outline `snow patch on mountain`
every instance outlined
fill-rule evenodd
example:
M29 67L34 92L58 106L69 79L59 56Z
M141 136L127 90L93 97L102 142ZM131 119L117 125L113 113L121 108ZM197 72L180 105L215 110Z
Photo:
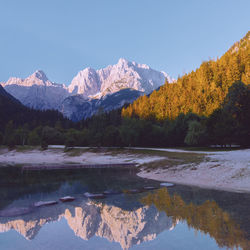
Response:
M125 59L121 58L116 65L110 65L103 69L95 70L91 68L84 69L78 73L69 86L69 92L76 94L80 94L86 96L104 96L109 93L113 93L123 89L129 88L144 92L147 94L151 93L153 90L158 88L165 83L166 78L170 82L174 81L164 72L160 72L150 68L148 65L143 64L139 64L135 62L130 62Z

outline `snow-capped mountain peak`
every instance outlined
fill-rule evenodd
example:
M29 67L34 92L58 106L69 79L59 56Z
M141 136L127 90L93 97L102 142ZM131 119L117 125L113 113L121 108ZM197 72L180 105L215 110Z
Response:
M121 57L116 65L110 65L105 68L97 70L90 68L85 69L79 72L75 78L74 78L69 86L69 92L76 94L80 94L84 96L93 96L100 95L104 96L108 93L113 93L121 90L122 89L129 88L140 91L144 92L148 94L159 87L165 83L166 77L170 83L173 80L164 72L160 72L150 68L147 64L139 64L135 62L131 62Z
M148 94L159 87L164 84L167 78L170 83L173 80L164 72L160 72L153 69L147 65L129 61L121 57L117 63L98 70L88 67L78 72L68 87L62 84L57 84L49 80L45 73L41 70L36 71L25 79L12 77L5 83L0 83L5 89L8 92L25 105L29 107L42 110L49 109L56 109L60 111L66 116L73 120L77 120L91 116L97 112L101 106L106 111L121 107L126 103L130 103L143 94Z
M5 89L8 92L20 101L25 105L32 108L44 110L47 109L59 109L63 100L69 96L68 89L62 84L57 84L50 81L42 70L37 70L31 75L24 79L20 78L12 77L5 83L2 84Z
M81 94L86 97L90 96L91 95L95 95L100 89L100 84L99 77L96 71L97 70L91 69L93 68L88 67L79 72L78 73L73 79L71 83L68 88L69 92L73 94Z
M4 86L11 85L16 85L30 87L34 85L52 85L53 83L49 81L47 77L43 71L39 70L38 70L26 78L25 79L13 77L9 78L9 79L4 85Z
M133 64L127 60L123 58L120 58L118 61L117 65L116 63L117 66L122 68L123 67L129 67L129 64Z
M39 79L45 82L49 80L48 79L45 73L41 70L36 70L30 77Z

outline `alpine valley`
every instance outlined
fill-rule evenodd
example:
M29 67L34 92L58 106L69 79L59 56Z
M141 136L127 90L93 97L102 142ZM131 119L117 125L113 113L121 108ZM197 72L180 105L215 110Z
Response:
M145 94L147 95L164 84L167 80L170 84L174 80L164 72L157 71L144 64L139 64L135 62L130 62L122 58L114 65L110 65L105 68L97 70L91 68L87 68L79 72L73 79L69 86L52 82L49 80L43 71L39 70L35 72L25 79L12 77L6 82L1 84L6 91L26 106L34 109L41 110L55 109L59 111L66 117L74 121L78 121L92 116L101 110L108 111L122 107L125 103L131 103L140 96Z

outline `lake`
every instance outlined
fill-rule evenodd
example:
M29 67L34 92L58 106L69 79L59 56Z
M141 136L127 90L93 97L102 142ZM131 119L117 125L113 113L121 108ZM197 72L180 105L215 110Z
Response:
M16 167L0 168L0 249L9 250L28 249L75 249L200 249L250 249L250 194L244 193L235 193L211 190L188 186L176 185L169 187L161 187L160 182L139 178L133 170L97 169L34 171L22 171ZM89 199L84 196L84 192L101 193L107 190L117 191L118 194L106 195L105 199ZM34 207L35 203L40 201L58 201L58 203L50 206ZM67 195L75 197L75 201L64 203L58 199ZM155 187L155 190L146 190L145 187Z

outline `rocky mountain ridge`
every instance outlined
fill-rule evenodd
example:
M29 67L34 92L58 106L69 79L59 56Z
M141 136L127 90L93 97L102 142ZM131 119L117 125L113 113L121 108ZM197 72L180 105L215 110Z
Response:
M67 87L63 84L58 84L50 81L42 70L38 70L31 75L24 79L13 77L10 78L6 83L2 83L2 85L6 91L17 99L23 104L28 107L40 110L44 110L51 109L60 110L61 103L65 98L69 96Z
M95 70L91 68L87 68L79 72L74 78L69 86L69 92L75 94L81 94L85 96L92 96L99 95L103 96L109 93L113 93L125 88L129 88L144 92L144 93L148 94L159 87L164 84L166 78L170 82L174 81L164 72L160 72L152 69L148 66L144 64L139 64L135 62L130 62L123 58L120 58L117 64L113 65L110 65L105 68L99 70Z
M152 69L146 65L128 61L121 58L116 65L110 65L105 68L97 70L91 68L87 68L79 72L73 79L69 86L62 84L55 83L49 80L43 71L38 70L31 75L24 79L20 78L12 77L5 83L0 83L6 91L17 99L23 104L28 107L40 110L54 109L60 111L67 117L74 120L78 120L89 117L97 113L100 108L106 111L121 107L126 103L132 102L141 95L150 93L164 84L166 79L170 82L174 81L164 72L160 72ZM117 103L110 101L110 106L103 107L104 98L109 95L109 101L114 95L113 94L121 91L120 98L115 97ZM131 89L131 91L126 92L125 89ZM125 91L126 95L124 96Z

